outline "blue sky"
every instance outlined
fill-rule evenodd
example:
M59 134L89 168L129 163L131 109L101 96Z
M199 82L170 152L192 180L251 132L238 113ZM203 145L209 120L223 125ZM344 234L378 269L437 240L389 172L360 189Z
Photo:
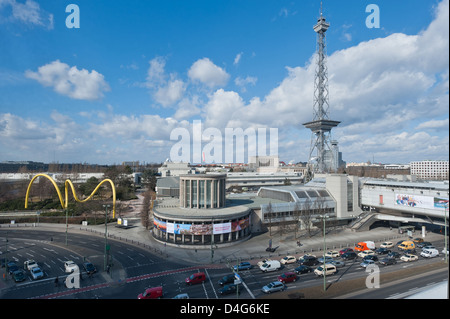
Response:
M320 1L269 1L265 0L223 1L156 1L150 0L76 1L0 0L0 161L23 160L111 164L125 161L160 162L168 158L174 142L169 135L176 128L190 128L194 120L201 120L204 128L213 127L223 132L225 128L278 128L280 160L287 162L308 161L311 133L301 125L312 119L315 35L312 28L319 14ZM347 162L372 161L386 163L400 163L428 159L448 159L449 149L448 81L449 75L448 0L414 1L361 0L339 1L325 0L323 4L324 16L331 25L327 33L327 45L331 118L342 122L332 133ZM380 28L367 28L365 7L374 3L380 8ZM66 28L66 5L77 4L80 11L80 28Z

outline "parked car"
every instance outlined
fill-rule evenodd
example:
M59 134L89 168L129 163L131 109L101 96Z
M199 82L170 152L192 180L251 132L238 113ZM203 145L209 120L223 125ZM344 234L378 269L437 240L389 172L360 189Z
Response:
M294 272L287 272L280 275L278 277L278 281L279 281L285 284L286 283L293 282L297 281L298 277L297 276Z
M351 252L347 252L340 256L344 260L350 260L357 259L358 256L357 255L354 251L349 251Z
M16 264L15 262L8 262L7 265L8 272L10 275L14 273L15 271L19 270L19 268Z
M71 273L75 271L76 270L78 270L78 266L75 262L71 261L66 261L64 264L66 274L67 273Z
M324 256L333 258L337 257L340 257L340 255L338 251L329 251L324 254L326 255Z
M280 260L281 264L286 264L295 263L297 261L296 257L292 256L287 256L285 257Z
M12 273L13 280L16 282L20 282L25 280L26 279L26 275L24 271L20 269Z
M240 289L238 289L238 285L236 284L229 284L227 285L226 285L222 288L219 291L220 294L223 295L240 293Z
M284 284L282 282L276 281L274 282L272 282L267 285L266 285L260 290L265 293L271 293L284 290L286 288Z
M436 247L432 245L428 245L423 247L422 246L422 250L431 249L436 249Z
M24 262L24 269L31 270L31 268L36 267L34 266L38 266L38 264L33 260L28 260Z
M294 270L296 274L304 274L309 272L313 272L313 269L309 266L305 265L301 265L294 269Z
M358 253L358 256L363 258L369 255L374 255L375 253L374 251L370 250L364 250L366 251L362 251Z
M351 248L344 248L339 251L340 256L341 256L346 253L349 252L353 252L353 249Z
M398 257L399 259L401 255L400 254L400 253L394 251L390 251L392 252L388 253L387 257L397 259Z
M380 247L381 248L376 249L375 252L380 255L387 254L392 251L390 250L389 249Z
M313 266L317 265L319 263L316 257L311 255L304 255L303 257L299 258L298 263L302 265Z
M161 286L157 287L148 288L142 293L138 295L138 299L154 299L161 298L163 295L163 290Z
M365 259L361 262L360 266L364 268L365 268L370 265L375 264L375 261L369 259Z
M418 256L410 254L406 254L404 255L399 258L403 261L408 262L418 260Z
M204 282L206 279L205 273L201 272L197 272L199 273L195 273L185 279L185 283L188 285L196 284Z
M189 299L189 295L186 293L182 293L180 294L179 294L173 297L172 299Z
M317 276L323 276L324 274L327 276L335 274L337 271L337 267L331 264L325 264L325 272L324 270L324 266L322 265L318 267L314 270L314 272L316 275Z
M393 243L388 241L389 242L383 242L380 246L380 248L390 248L394 247L394 244Z
M379 261L379 264L386 266L396 264L397 262L395 258L391 258L387 257L388 258L383 258L383 259Z
M420 238L414 238L413 241L415 244L424 242L424 239L419 237Z
M37 280L42 278L44 277L44 273L43 272L39 266L34 266L36 267L31 268L30 273L32 277L33 280Z
M248 262L242 262L239 264L234 266L233 269L236 271L248 270L252 268L253 266Z

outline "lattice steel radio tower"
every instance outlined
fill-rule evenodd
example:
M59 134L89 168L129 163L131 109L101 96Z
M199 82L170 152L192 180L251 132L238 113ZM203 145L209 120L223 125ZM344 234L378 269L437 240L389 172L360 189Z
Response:
M315 75L314 92L313 117L313 121L302 124L312 131L311 145L308 163L312 173L325 173L337 170L337 160L335 152L330 148L331 138L331 129L337 126L340 122L329 119L328 111L329 107L328 94L328 78L326 62L326 50L325 33L328 29L330 25L322 14L322 6L321 4L320 15L314 29L317 34L317 43L316 56L317 62ZM316 149L316 155L313 154Z

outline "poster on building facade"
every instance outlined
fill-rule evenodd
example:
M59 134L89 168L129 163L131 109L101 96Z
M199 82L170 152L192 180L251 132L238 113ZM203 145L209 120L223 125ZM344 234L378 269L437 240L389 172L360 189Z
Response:
M396 194L395 204L400 205L418 208L437 209L441 209L445 208L448 203L448 198L437 197L427 196L414 195L402 194Z

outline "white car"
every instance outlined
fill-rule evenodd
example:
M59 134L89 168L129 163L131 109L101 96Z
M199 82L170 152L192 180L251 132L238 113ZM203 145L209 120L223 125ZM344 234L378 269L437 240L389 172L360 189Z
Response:
M394 243L390 242L383 242L380 246L380 248L390 248L394 247Z
M75 272L73 271L78 270L78 265L74 263L76 262L70 261L66 261L64 264L65 268L65 272L68 273Z
M367 250L363 251L362 250L359 254L358 252L358 256L363 258L370 255L375 255L375 252L371 250Z
M33 279L34 280L36 280L44 277L44 273L43 272L39 266L33 266L35 267L31 268L30 272Z
M366 268L370 265L374 265L376 263L372 260L368 259L365 260L364 259L360 265L361 267Z
M287 256L285 257L280 260L281 264L286 264L295 263L296 261L296 257L292 256Z
M400 257L401 260L406 262L418 260L418 256L410 254L407 254Z
M258 262L257 265L259 268L261 266L268 261L271 261L271 259L263 259L263 260Z
M337 251L329 251L325 253L326 258L327 257L330 257L335 258L340 256L339 252Z
M30 271L33 268L38 266L38 264L33 260L28 260L24 262L24 268L25 268Z

